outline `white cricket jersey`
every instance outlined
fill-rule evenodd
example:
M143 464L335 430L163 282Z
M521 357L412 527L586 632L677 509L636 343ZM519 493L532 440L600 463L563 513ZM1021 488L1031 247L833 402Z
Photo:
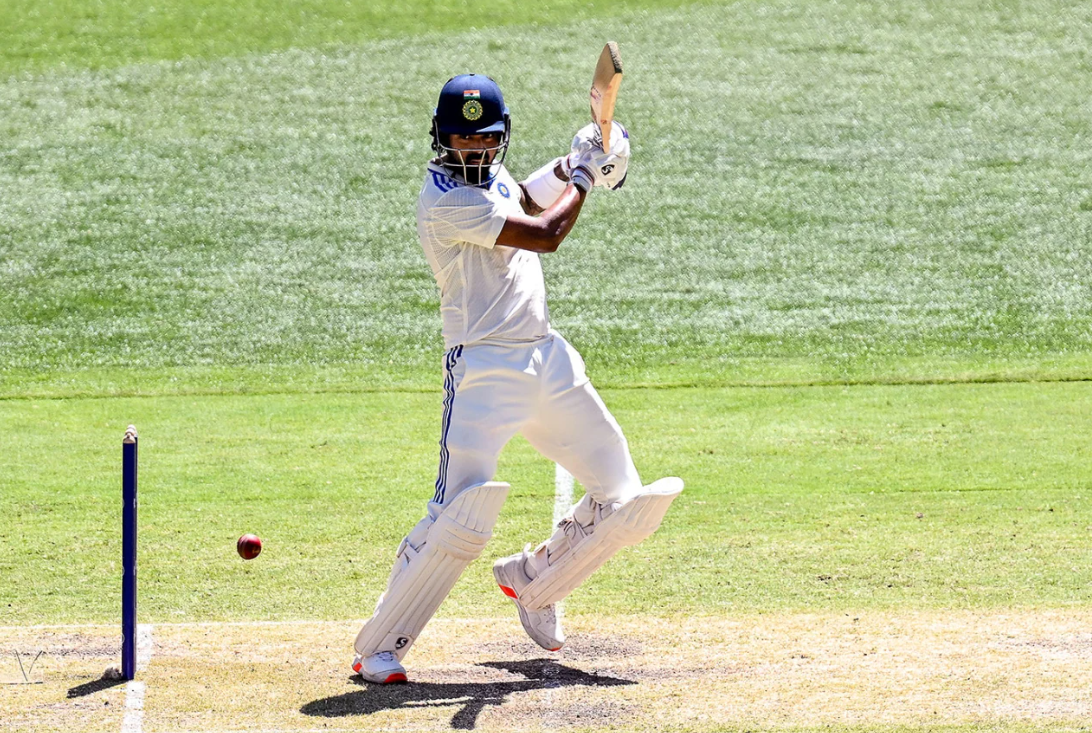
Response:
M483 342L522 342L536 340L548 334L549 328L543 275L538 254L524 250L494 245L509 215L514 212L522 213L519 185L503 166L488 188L467 185L434 162L429 162L417 206L417 228L422 247L439 286L443 336L446 347Z

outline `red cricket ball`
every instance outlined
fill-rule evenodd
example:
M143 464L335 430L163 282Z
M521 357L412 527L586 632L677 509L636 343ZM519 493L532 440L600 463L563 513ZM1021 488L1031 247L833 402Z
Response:
M262 544L261 540L257 535L251 534L245 534L237 540L237 549L238 553L243 559L248 560L256 558L260 553L262 549Z

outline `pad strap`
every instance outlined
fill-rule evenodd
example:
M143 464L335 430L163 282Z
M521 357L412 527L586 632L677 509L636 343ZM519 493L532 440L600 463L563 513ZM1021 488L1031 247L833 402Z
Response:
M531 174L523 183L524 188L534 204L543 210L547 209L555 203L567 187L568 183L558 178L555 174L555 168L562 159L558 158L551 161L541 168Z
M531 582L515 590L521 605L529 610L540 610L561 600L622 548L641 542L657 529L671 503L683 491L683 481L672 476L655 482L625 502L607 507L595 505L592 521L587 525L581 524L573 514L563 519L555 535L526 556L526 568Z

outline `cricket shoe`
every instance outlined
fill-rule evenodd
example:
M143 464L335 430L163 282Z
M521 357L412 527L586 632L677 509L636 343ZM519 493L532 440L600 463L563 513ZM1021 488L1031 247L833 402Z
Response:
M527 634L539 645L549 651L558 651L565 644L565 637L554 604L539 610L528 610L519 600L518 593L533 580L527 575L525 567L525 552L517 554L497 560L493 567L494 576L502 592L516 604L520 620Z
M384 684L403 683L407 682L406 670L390 651L381 651L365 657L358 654L354 659L352 669L360 674L364 680L375 683Z

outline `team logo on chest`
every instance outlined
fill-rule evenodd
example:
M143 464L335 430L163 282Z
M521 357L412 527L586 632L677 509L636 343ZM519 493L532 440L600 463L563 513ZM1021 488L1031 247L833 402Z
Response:
M508 188L505 183L501 182L497 184L497 191L506 199L510 198L510 192Z

